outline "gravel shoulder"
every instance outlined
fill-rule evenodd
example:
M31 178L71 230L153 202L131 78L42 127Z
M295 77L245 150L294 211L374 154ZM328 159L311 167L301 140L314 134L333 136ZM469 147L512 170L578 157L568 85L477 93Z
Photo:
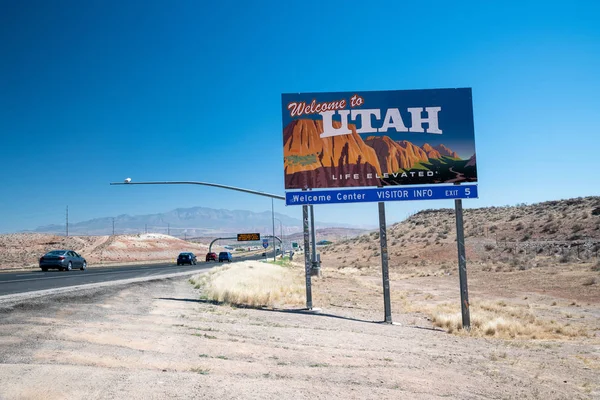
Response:
M397 326L380 323L383 313L380 293L372 286L359 286L355 277L338 274L315 280L315 306L323 308L319 315L299 311L246 309L208 303L199 300L200 292L182 277L81 290L35 298L0 308L0 399L240 399L403 398L436 399L442 398L481 399L530 398L563 399L600 398L598 380L600 347L596 339L549 341L516 340L512 341L451 335L434 327L422 316L402 312L401 300L393 298L392 308ZM395 282L394 291L402 291L403 282Z

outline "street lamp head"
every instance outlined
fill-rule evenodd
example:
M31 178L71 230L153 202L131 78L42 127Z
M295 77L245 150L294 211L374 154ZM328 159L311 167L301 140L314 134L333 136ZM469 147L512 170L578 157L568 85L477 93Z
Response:
M126 178L124 181L124 183L131 183L131 178Z

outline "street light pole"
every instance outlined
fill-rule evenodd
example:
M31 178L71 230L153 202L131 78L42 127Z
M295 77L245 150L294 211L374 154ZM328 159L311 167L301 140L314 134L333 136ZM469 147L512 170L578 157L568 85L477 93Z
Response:
M285 200L285 196L276 195L264 192L230 186L226 185L203 182L195 181L163 181L141 182L131 182L130 180L125 182L113 182L109 185L168 185L187 184L191 184L207 186L215 187L239 191L247 193L269 197L274 199Z
M283 248L285 244L283 230L282 225L282 221L279 219L278 218L274 218L274 220L277 220L279 222L280 226L280 234L282 242L281 247L282 247L282 251L283 253Z
M271 198L272 202L272 225L273 245L273 260L275 263L277 253L276 253L275 234L275 226L274 207L274 200L275 199Z

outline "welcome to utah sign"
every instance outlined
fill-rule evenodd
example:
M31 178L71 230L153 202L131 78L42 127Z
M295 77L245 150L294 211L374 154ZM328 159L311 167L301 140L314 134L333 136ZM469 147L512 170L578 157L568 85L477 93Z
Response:
M285 189L309 189L366 186L378 186L477 182L477 177L471 88L450 89L282 94Z

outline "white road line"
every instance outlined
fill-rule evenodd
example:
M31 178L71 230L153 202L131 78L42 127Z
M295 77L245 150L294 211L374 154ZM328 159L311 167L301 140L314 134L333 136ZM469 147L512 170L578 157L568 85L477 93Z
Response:
M9 283L20 282L33 281L42 280L59 279L63 279L71 277L90 276L94 276L110 274L119 273L128 273L135 272L135 270L130 270L126 271L112 271L93 273L77 274L79 275L65 273L61 276L41 278L24 279L16 280L1 281L0 283Z
M22 279L16 280L0 281L0 284L5 283L11 283L33 281L37 281L55 279L63 279L71 277L82 277L103 275L121 273L135 273L138 269L147 268L153 268L151 267L141 267L135 270L121 271L110 271L94 273L76 274L63 273L63 276L48 277L42 278ZM164 271L162 270L155 272L157 273L161 273Z
M122 285L135 282L153 281L159 279L193 275L193 274L204 273L208 272L208 268L203 270L197 270L175 273L167 274L163 276L156 276L133 278L128 278L114 281L83 284L59 288L39 290L7 295L0 295L0 304L4 303L8 303L16 301L48 295L59 294L89 288L94 288L118 285Z

